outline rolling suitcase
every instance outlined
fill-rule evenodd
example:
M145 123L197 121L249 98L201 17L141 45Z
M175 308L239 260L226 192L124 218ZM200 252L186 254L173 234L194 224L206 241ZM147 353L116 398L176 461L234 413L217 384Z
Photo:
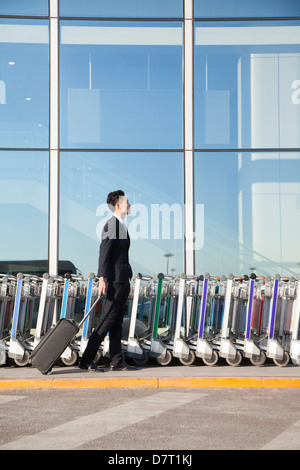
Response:
M53 366L78 332L81 326L84 322L100 299L99 296L90 309L85 315L79 324L77 324L72 320L64 318L61 318L56 325L47 332L32 353L30 361L33 367L39 369L42 374L46 375L51 371Z

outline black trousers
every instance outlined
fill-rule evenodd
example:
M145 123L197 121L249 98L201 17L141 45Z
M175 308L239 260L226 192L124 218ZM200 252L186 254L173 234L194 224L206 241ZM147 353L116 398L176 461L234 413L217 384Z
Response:
M125 283L108 283L103 317L92 333L82 357L87 363L93 361L101 344L109 331L109 345L110 361L111 365L115 365L122 361L122 349L121 344L123 319L126 307L126 303L130 290L130 284L129 281Z

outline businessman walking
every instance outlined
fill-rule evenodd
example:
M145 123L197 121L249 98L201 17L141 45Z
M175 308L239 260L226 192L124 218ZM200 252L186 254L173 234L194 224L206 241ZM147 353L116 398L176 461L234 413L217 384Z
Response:
M104 311L103 317L92 333L79 365L81 369L92 371L103 371L103 369L97 368L93 361L101 343L109 331L110 370L135 370L136 367L128 365L123 359L121 343L123 318L125 311L126 303L130 289L130 285L129 281L132 277L132 271L129 261L129 254L130 240L128 232L124 222L125 216L130 213L130 204L122 189L108 193L107 200L108 207L113 211L113 216L108 220L103 229L100 247L98 270L99 283L98 292L106 296Z

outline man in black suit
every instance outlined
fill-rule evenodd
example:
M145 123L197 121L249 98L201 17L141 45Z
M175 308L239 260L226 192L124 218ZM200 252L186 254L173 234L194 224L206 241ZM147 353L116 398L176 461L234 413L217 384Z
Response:
M92 333L79 365L80 369L96 371L104 371L101 369L97 368L93 361L98 350L107 333L109 332L110 370L125 370L136 369L136 367L130 366L123 360L122 350L121 346L123 317L125 312L126 303L130 289L130 285L129 281L132 277L132 270L129 262L129 258L128 254L130 245L130 240L128 232L124 222L125 216L130 213L130 205L127 198L122 190L118 190L108 194L107 199L107 203L109 207L113 212L113 216L108 220L103 229L100 249L98 269L99 285L98 289L99 295L106 295L104 311L103 317Z

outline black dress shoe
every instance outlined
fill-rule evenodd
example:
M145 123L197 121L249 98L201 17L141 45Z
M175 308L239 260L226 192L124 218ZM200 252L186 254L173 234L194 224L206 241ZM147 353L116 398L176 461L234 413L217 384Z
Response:
M85 370L91 372L104 372L104 370L100 368L98 368L92 360L90 363L86 363L85 361L81 361L79 365L79 368L83 370Z
M110 365L109 369L112 371L130 370L137 370L137 367L135 366L128 365L127 363L123 361L124 362L119 363L115 365Z

